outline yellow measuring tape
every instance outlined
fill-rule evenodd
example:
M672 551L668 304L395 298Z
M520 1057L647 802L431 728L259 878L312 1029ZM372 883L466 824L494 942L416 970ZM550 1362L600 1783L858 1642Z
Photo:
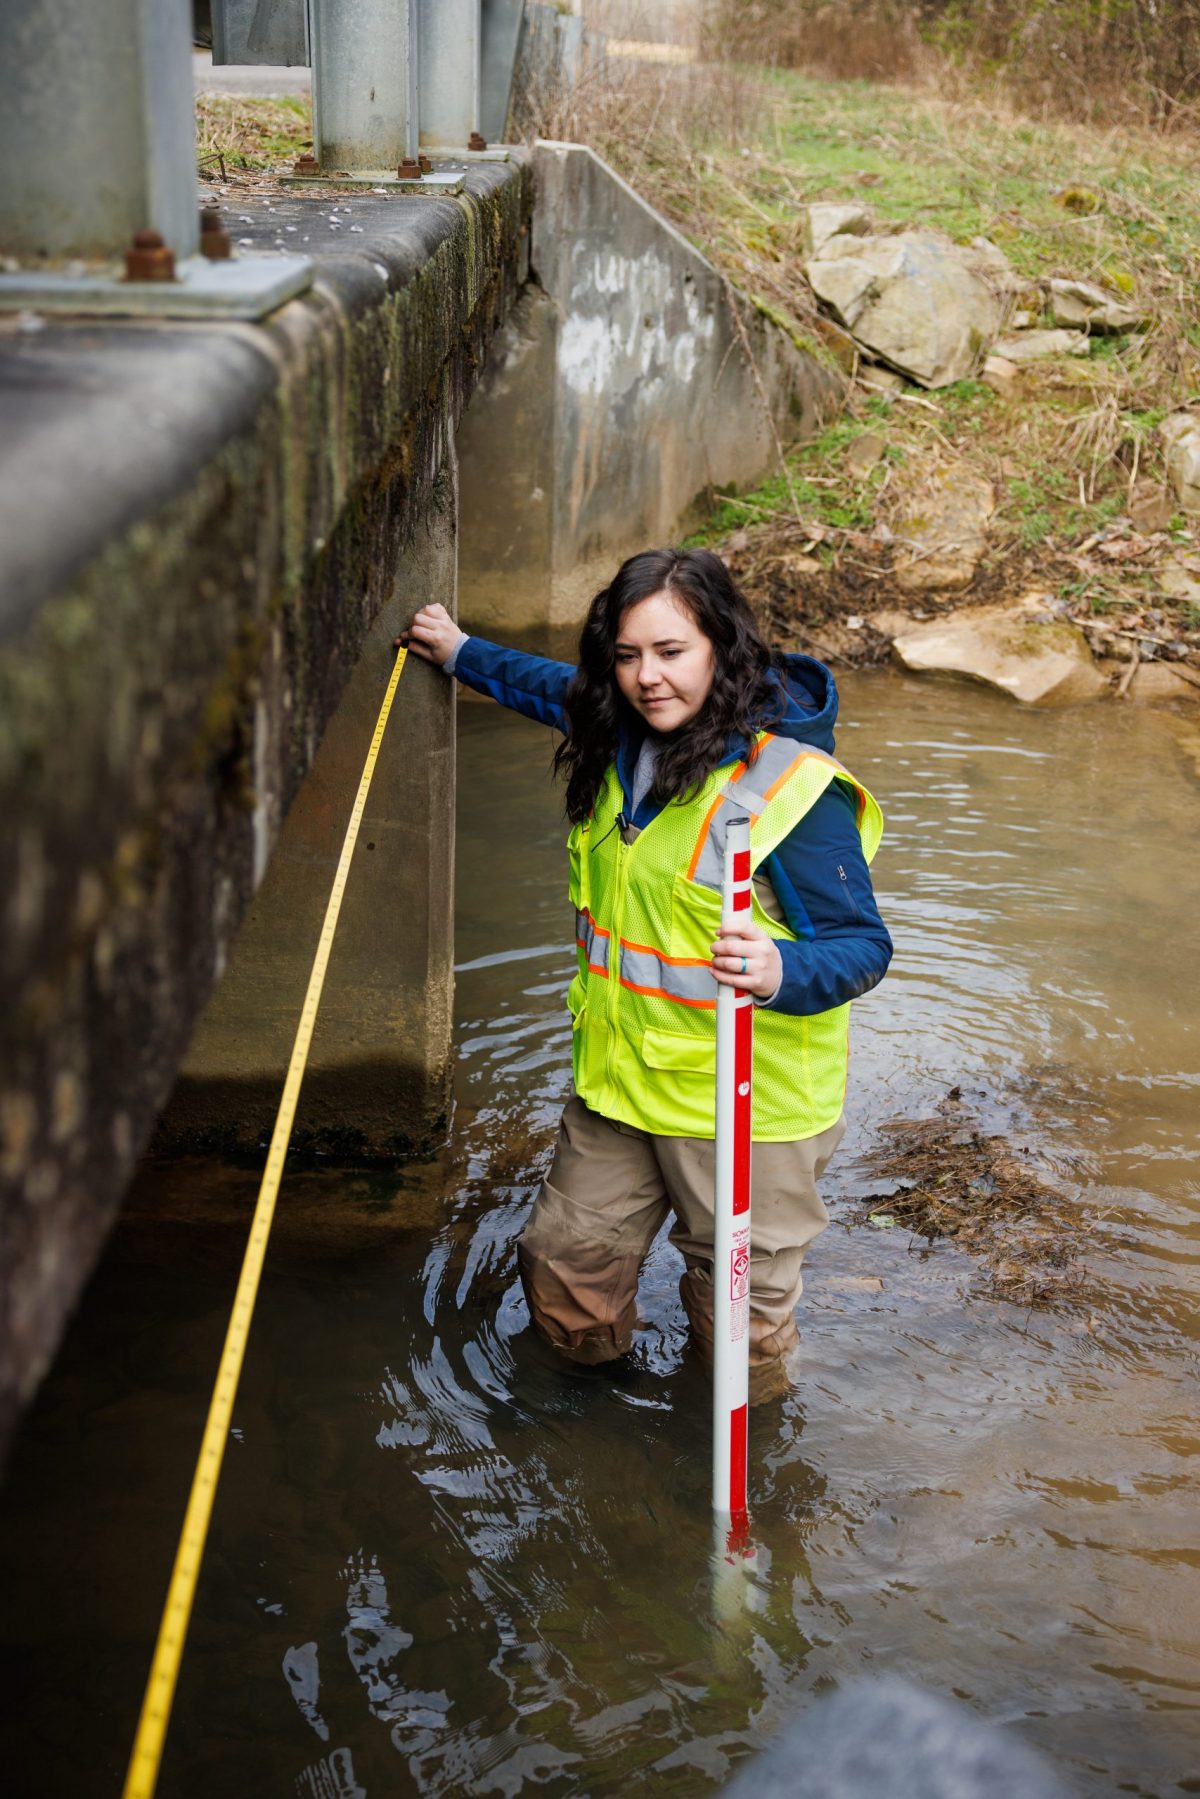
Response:
M151 1799L155 1788L186 1635L276 1201L324 981L353 854L377 758L407 651L399 650L375 728L340 855L297 1030L247 1244L180 1537L122 1798Z

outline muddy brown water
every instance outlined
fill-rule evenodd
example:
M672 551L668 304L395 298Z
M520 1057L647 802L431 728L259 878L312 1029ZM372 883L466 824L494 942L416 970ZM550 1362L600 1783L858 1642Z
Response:
M1197 1229L1200 1212L1200 795L1163 720L1110 706L1036 714L975 690L882 674L845 677L840 753L882 799L889 823L876 880L899 950L887 983L855 1008L849 1139L826 1185L834 1223L814 1248L802 1314L806 1372L793 1398L754 1416L750 1453L758 1566L744 1619L718 1630L709 1608L708 1395L687 1359L670 1246L651 1253L635 1364L614 1376L559 1368L532 1342L514 1273L514 1246L566 1087L568 940L558 803L547 781L547 734L488 707L461 708L457 1113L452 1140L436 1162L387 1174L296 1168L285 1182L163 1765L161 1795L706 1794L814 1695L856 1674L894 1670L966 1704L1048 1754L1073 1791L1200 1793L1200 1533L1196 1499ZM196 1161L147 1166L19 1446L0 1506L0 1751L7 1794L91 1796L118 1792L258 1174ZM1088 1310L1033 1314L988 1298L979 1267L954 1247L850 1222L881 1119L920 1116L959 1083L988 1126L1031 1148L1090 1217ZM880 1276L883 1292L847 1289L844 1276Z

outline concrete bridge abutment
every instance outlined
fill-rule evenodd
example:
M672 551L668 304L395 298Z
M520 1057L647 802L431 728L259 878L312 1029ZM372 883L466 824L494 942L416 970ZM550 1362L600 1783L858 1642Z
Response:
M269 246L289 227L319 263L315 287L259 325L60 320L0 337L0 802L0 1218L0 1444L35 1388L110 1227L135 1160L150 1139L218 978L222 1008L196 1040L205 1084L190 1087L194 1136L212 1134L218 1102L255 1142L272 1073L277 1097L296 1020L282 987L302 995L337 848L391 664L391 639L403 610L430 591L454 598L454 432L500 324L527 278L532 181L518 154L467 170L461 196L433 201L356 197L350 235L344 210L290 193L242 198L241 235ZM453 751L450 684L415 663L405 674L379 780L354 873L310 1083L303 1096L314 1137L338 1114L363 1146L427 1144L444 1120L449 1016ZM297 824L265 897L258 936L288 950L239 997L227 969L295 805ZM261 1015L252 1054L230 1024L237 1012ZM329 751L312 789L299 798L333 721ZM240 960L256 962L253 920Z
M453 981L455 778L455 684L414 657L407 661L376 765L343 902L293 1132L293 1145L352 1161L390 1160L427 1151L445 1135L449 1106ZM457 611L458 493L453 433L445 430L445 453L423 513L398 556L392 592L370 629L311 767L284 822L274 853L185 1055L178 1080L155 1136L160 1148L205 1146L236 1152L256 1149L269 1138L345 833L394 657L393 638L420 605L434 600Z

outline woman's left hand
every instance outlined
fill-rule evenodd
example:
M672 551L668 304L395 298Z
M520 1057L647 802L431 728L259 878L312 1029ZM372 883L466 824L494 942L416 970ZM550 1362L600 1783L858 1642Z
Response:
M748 920L736 930L723 933L713 944L712 971L717 981L766 1000L774 996L782 978L782 960L775 941L761 928Z

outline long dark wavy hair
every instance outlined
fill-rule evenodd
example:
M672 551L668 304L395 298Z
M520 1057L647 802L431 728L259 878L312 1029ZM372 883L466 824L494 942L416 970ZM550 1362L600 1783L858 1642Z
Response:
M665 549L644 551L624 561L610 585L594 597L581 633L577 668L565 700L565 737L555 753L554 771L566 778L566 813L573 823L586 818L594 806L608 766L615 760L621 724L639 717L622 696L615 677L615 647L623 620L630 607L656 594L667 592L683 607L714 648L715 675L711 691L698 716L664 739L656 765L653 797L660 805L692 796L723 759L731 732L753 741L754 732L777 722L785 702L780 677L785 669L784 658L763 642L752 610L719 557L706 550Z

